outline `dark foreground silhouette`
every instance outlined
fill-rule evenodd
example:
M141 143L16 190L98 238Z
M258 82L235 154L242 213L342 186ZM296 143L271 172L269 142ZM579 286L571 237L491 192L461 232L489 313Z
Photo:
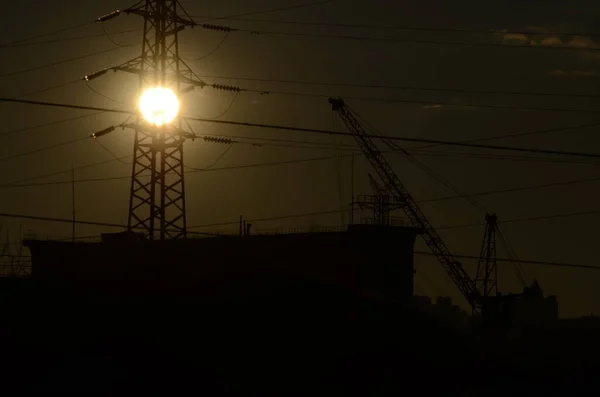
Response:
M371 395L414 392L459 395L504 395L517 391L573 393L600 386L594 374L598 347L586 341L584 334L564 340L548 331L514 339L459 334L446 329L434 320L410 308L358 297L332 287L299 280L279 280L275 283L253 280L224 285L205 296L138 296L117 291L85 296L71 292L45 289L28 280L6 280L1 283L2 315L0 333L3 343L1 377L3 391L154 392L190 392L211 395L248 395L275 392L283 394L322 394Z

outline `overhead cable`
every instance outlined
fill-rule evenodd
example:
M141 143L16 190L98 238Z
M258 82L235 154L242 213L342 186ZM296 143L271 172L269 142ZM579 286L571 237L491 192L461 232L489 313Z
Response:
M57 125L68 122L86 118L101 114L105 112L96 112L80 116L72 117L58 120L45 123L39 124L33 126L15 129L0 132L0 137L29 131L33 130L52 126Z
M475 33L499 35L518 35L541 36L563 36L586 37L600 37L600 33L580 32L550 31L517 30L495 29L450 28L417 26L384 25L362 24L332 23L333 22L311 22L287 20L258 19L253 18L223 17L217 19L233 21L267 23L286 25L298 25L328 27L353 28L388 30L411 31L469 33ZM215 18L210 16L195 15L191 18Z
M278 83L285 84L308 85L338 87L359 88L386 89L392 90L415 91L425 91L442 92L499 95L526 96L559 97L592 98L600 98L600 94L557 93L559 92L538 92L516 91L489 90L434 87L428 87L408 85L367 84L349 83L340 82L340 83L333 82L302 80L272 79L268 78L253 78L226 76L203 75L202 78L207 79L248 81Z
M581 157L600 159L600 154L542 149L526 148L459 142L436 140L420 138L395 137L372 135L371 138L376 139L387 139L395 141L399 141L419 143L440 144L472 148L496 150L524 152ZM295 127L269 124L207 119L203 118L183 116L188 120L225 125L230 125L286 131L290 131L345 136L354 136L353 133L311 128ZM42 106L98 111L104 111L108 113L131 114L136 112L123 110L61 103L38 101L34 101L10 98L0 98L0 102L8 102Z
M205 22L209 21L248 16L260 14L270 13L295 9L310 7L319 5L323 5L341 1L339 0L324 0L320 1L300 4L296 5L279 7L275 8L261 10L243 13L234 14L222 17L212 17L205 19L199 22Z
M11 160L18 158L27 156L49 150L68 145L86 140L91 138L85 137L79 138L59 143L53 145L40 148L28 151L15 154L0 158L0 162Z
M26 73L34 71L40 70L74 61L80 60L107 53L122 49L124 47L115 47L103 50L92 53L86 55L69 58L38 66L26 69L19 70L2 74L0 74L0 78L8 77Z
M59 43L82 40L90 38L106 37L106 33L100 33L98 34L90 34L70 37L48 40L31 42L27 42L9 45L5 46L5 48L14 48L30 46L50 44ZM119 31L111 32L110 35L117 35L122 34L142 32L144 29L129 29ZM123 45L113 42L114 45L121 46L127 46Z
M316 38L324 38L362 41L385 42L392 43L417 44L439 45L446 46L477 47L504 48L509 48L549 50L584 51L600 51L600 47L587 47L577 46L555 45L516 44L496 43L491 43L467 41L422 40L412 39L404 39L388 37L375 37L351 35L344 35L326 34L269 30L262 30L242 29L236 28L231 31L249 33L255 35L263 35L286 36Z
M584 211L568 213L556 214L539 216L527 217L504 220L502 222L503 224L512 223L518 223L552 219L573 217L591 215L595 215L600 214L600 210L591 210L589 211ZM452 229L467 228L471 227L480 226L480 224L476 223L470 224L454 225L439 227L435 228L438 230L447 230Z
M76 29L94 24L94 22L85 22L87 23L78 24L52 31L25 38L15 40L6 43L0 44L0 48L6 47L17 44L41 38L58 34L63 33L67 31Z

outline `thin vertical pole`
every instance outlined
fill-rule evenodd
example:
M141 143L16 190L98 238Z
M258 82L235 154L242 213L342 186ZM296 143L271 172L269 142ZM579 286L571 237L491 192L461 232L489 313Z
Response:
M75 242L76 236L76 232L75 227L76 223L76 208L75 187L75 171L73 165L72 167L71 173L72 183L72 238L73 242Z
M354 202L355 204L354 187L355 178L354 174L355 160L355 155L353 151L351 161L351 204L350 225L354 224Z

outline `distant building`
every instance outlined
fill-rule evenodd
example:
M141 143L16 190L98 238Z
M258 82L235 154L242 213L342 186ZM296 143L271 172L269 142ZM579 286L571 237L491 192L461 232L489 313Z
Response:
M559 328L570 329L585 329L597 331L600 327L600 316L588 315L590 316L586 316L577 318L568 318L559 320Z
M452 297L437 297L435 304L433 304L431 298L427 296L421 296L415 295L413 298L413 302L418 309L433 316L441 322L445 326L454 329L466 329L469 325L469 314L459 306L452 303Z
M334 287L352 294L396 302L409 303L413 294L413 247L418 231L412 228L365 225L350 225L346 231L336 232L211 237L194 239L150 242L140 239L138 235L129 233L102 235L102 242L63 242L32 240L23 241L32 253L32 279L45 286L88 293L187 295L206 295L243 296L249 294L265 294L269 291L284 291L288 285L304 282Z
M521 295L513 301L512 310L512 318L514 326L521 327L547 327L556 325L558 318L558 304L556 296L550 296L544 297L544 294L537 280L534 280L530 287L526 287Z
M545 296L537 280L534 280L530 287L525 287L522 293L518 294L500 294L490 298L487 308L491 317L488 317L489 326L511 330L517 332L521 330L553 327L557 325L558 317L558 304L556 296Z

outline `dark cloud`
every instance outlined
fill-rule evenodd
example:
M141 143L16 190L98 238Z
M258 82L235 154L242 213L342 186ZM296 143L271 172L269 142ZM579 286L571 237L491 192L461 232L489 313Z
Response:
M556 69L558 70L553 70L547 73L552 76L567 76L588 77L592 77L597 76L597 72L595 71L572 70L566 70Z

